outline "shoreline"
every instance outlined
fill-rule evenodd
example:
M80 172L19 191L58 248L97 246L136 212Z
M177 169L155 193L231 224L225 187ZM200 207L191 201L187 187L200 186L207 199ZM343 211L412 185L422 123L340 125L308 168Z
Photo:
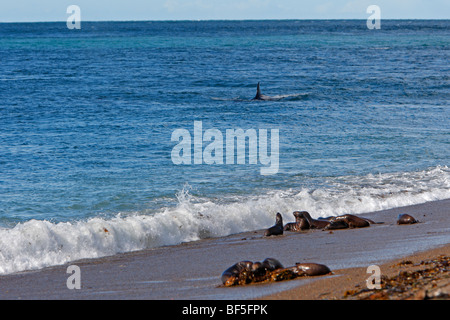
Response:
M365 273L367 266L374 264L384 266L397 259L434 252L438 248L450 248L450 199L384 210L360 215L384 223L367 228L326 231L316 230L301 232L288 232L278 237L263 237L264 230L241 233L219 238L212 238L177 245L119 254L102 258L81 260L64 265L0 276L0 299L71 299L94 300L103 299L206 300L301 299L297 292L308 290L317 294L314 299L327 298L322 294L332 290L334 284L344 277L331 276L327 278L303 278L273 283L249 285L226 288L221 286L220 276L223 271L235 263L242 260L261 261L268 257L276 258L285 266L290 266L298 262L313 262L327 265L334 273L351 276L348 286L371 276ZM67 268L71 265L77 265L81 271L81 290L70 290L67 286L68 275ZM407 213L419 220L418 224L400 226L395 223L399 213Z

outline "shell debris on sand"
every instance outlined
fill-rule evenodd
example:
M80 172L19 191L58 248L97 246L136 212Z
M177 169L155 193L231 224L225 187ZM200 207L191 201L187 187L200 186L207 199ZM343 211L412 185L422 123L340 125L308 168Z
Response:
M447 300L450 299L450 256L441 255L434 259L424 260L414 265L411 261L402 261L394 266L405 267L396 276L388 277L381 277L381 289L372 290L366 289L359 289L349 290L344 293L344 298L362 300L408 300L443 299Z

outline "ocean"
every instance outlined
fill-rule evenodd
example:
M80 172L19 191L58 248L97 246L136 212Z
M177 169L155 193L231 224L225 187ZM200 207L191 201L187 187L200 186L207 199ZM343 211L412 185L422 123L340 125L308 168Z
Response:
M182 21L82 22L81 30L69 30L64 22L42 23L0 23L0 274L43 268L85 258L92 258L262 229L273 225L276 213L281 212L286 223L293 221L292 211L307 210L314 217L351 213L355 214L450 198L450 114L449 110L450 76L450 20L383 20L380 30L368 30L365 20L283 20L279 21ZM228 162L225 141L227 129L257 133L257 146L249 139L245 146L243 163L238 161L238 146ZM188 134L191 141L183 151L186 162L174 162L174 151L180 141L173 136L176 131ZM263 94L279 98L267 101L253 101L259 81ZM261 161L265 142L271 163ZM218 147L210 154L216 161L208 162L207 148L213 145ZM277 160L271 175L261 173ZM216 134L214 139L207 140L207 132ZM266 141L260 134L267 130Z

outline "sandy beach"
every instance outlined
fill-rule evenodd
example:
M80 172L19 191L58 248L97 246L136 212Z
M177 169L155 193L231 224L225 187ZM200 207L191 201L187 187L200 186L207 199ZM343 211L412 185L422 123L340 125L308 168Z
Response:
M382 273L381 290L367 289L366 281L370 276L365 267L336 270L333 272L337 277L325 277L314 282L300 287L263 297L262 299L274 300L403 300L450 299L450 270L448 267L448 258L450 258L450 245L446 245L438 248L416 253L412 255L398 259L390 261L379 266ZM406 274L409 276L415 272L420 276L423 271L429 269L428 265L433 261L446 257L445 268L438 273L428 277L422 281L415 281L412 285L405 287L398 281L397 283L396 294L392 294L392 290L388 292L385 290L387 279L398 278L399 275Z
M287 232L281 236L265 238L262 230L232 235L227 237L210 239L95 259L77 261L66 265L0 276L0 299L134 299L189 300L310 299L352 299L351 293L364 289L364 282L370 275L365 272L369 265L380 265L382 276L387 277L397 274L401 268L412 268L424 260L450 254L450 199L374 212L360 215L384 224L373 225L368 228L327 231L314 230L297 233ZM313 262L327 265L335 274L329 276L300 278L293 280L274 283L229 287L221 287L220 276L223 271L235 263L242 260L261 261L268 257L276 258L285 266L291 266L298 262ZM68 289L66 284L69 276L67 269L70 264L80 267L81 289ZM421 222L411 225L397 225L396 220L399 213L409 213ZM445 281L438 286L446 287ZM412 261L405 264L401 261ZM292 213L282 213L286 216Z

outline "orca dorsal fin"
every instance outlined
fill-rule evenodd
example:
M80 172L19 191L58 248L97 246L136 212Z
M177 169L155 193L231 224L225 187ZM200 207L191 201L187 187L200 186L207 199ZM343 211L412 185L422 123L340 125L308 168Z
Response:
M261 95L260 84L260 82L258 82L257 87L257 91L256 95L254 99L260 99Z

